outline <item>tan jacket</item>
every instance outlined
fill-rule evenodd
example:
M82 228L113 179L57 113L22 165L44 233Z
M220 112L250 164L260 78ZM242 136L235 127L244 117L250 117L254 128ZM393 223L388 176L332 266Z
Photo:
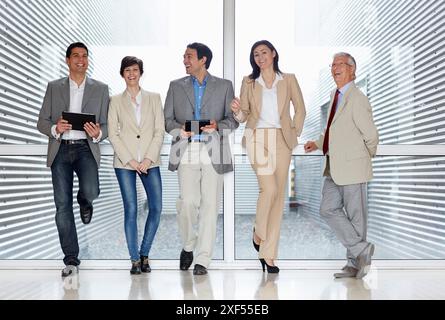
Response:
M371 158L375 156L379 139L378 132L373 120L372 111L368 98L352 83L346 92L337 110L330 127L329 144L329 150L330 174L332 178L337 185L346 185L367 182L373 178L372 165ZM320 150L322 150L324 137L324 132L315 143ZM327 114L329 115L332 106L335 90L332 91L331 98L330 107ZM325 163L324 175L328 174Z
M137 161L138 155L138 147L140 150L141 161L145 158L150 159L153 163L151 167L155 167L160 165L160 153L164 137L164 118L161 99L159 94L149 92L142 90L141 121L140 126L137 125L134 107L131 103L130 95L125 91L123 94L112 96L108 116L108 121L109 139L115 151L114 158L114 168L121 168L132 169L128 162L133 159Z
M294 74L282 74L283 80L278 81L277 86L277 90L278 110L280 114L280 122L285 140L289 148L292 149L298 144L298 138L301 134L306 114L303 97L298 83ZM238 121L243 122L247 121L246 127L253 130L245 130L243 141L243 145L245 145L246 136L256 128L261 113L262 103L262 86L257 83L246 75L242 82L240 97L241 113L236 117ZM295 111L293 120L290 115L290 104L291 100Z

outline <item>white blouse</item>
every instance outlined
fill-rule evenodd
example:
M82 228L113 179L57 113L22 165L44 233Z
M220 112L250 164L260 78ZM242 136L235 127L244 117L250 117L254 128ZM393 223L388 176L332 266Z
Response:
M255 81L262 86L262 104L260 116L257 124L257 128L281 128L279 110L278 112L277 93L277 85L278 81L283 80L282 76L276 73L275 79L272 85L272 89L268 89L261 75Z
M131 98L130 92L129 94L127 90L127 92L130 96L130 101L134 108L135 116L138 127L140 127L141 119L141 108L142 98L142 94L141 90L140 90L135 98L136 102L135 104ZM140 148L139 146L137 151L138 157L137 155L138 159L135 159L139 162L141 162L142 161L141 156Z
M131 95L127 92L130 96L130 100L134 108L135 114L136 119L138 127L140 126L141 118L141 110L142 94L140 90L135 98L136 102L135 104L133 101L132 99L131 101Z

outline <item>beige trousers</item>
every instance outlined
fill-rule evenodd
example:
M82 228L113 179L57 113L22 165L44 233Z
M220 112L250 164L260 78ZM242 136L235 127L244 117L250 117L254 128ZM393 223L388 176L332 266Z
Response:
M288 147L284 139L281 129L255 129L252 134L246 137L246 147L249 160L257 176L259 188L259 195L257 203L255 226L255 232L261 240L259 255L260 258L276 259L278 254L278 248L281 223L284 205L284 197L292 151Z
M176 205L178 214L177 219L184 250L187 251L194 251L194 263L208 267L211 261L216 235L216 226L223 180L223 175L219 175L214 169L206 147L204 143L189 143L178 168L178 174L180 191L180 195Z

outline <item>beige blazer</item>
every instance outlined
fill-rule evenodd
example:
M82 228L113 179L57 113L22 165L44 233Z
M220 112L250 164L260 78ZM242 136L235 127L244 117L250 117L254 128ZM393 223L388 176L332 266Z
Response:
M367 182L373 178L372 165L371 158L375 156L379 139L378 132L373 119L372 110L368 98L352 83L346 92L337 110L330 127L329 144L329 168L331 177L337 185L346 185ZM324 132L315 143L320 150L322 150L324 137ZM330 107L327 114L329 115L332 107L335 90L332 91L331 98ZM328 175L327 169L325 164L324 170L324 175Z
M127 92L118 95L112 96L108 116L108 121L109 139L114 149L114 168L121 168L132 169L129 163L130 160L138 158L138 148L140 151L141 160L147 158L153 162L152 167L160 166L160 153L164 137L164 118L161 99L159 94L149 92L142 90L141 120L140 127L137 124L134 107L131 102L131 98Z
M306 113L303 97L297 80L294 74L282 74L283 79L277 82L277 89L278 111L280 114L280 122L286 143L291 150L298 144L298 138L302 131ZM261 113L262 103L262 86L257 83L246 75L242 82L240 97L240 105L242 113L237 116L237 121L244 122L247 120L246 127L253 130L245 130L243 141L244 146L247 137L256 127ZM291 119L290 110L290 103L291 101L296 114Z

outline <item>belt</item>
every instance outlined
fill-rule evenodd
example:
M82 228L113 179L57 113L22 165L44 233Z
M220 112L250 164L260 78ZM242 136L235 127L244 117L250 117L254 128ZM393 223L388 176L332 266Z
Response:
M71 140L61 139L61 144L65 144L69 145L76 144L82 144L87 143L87 139L83 139Z

